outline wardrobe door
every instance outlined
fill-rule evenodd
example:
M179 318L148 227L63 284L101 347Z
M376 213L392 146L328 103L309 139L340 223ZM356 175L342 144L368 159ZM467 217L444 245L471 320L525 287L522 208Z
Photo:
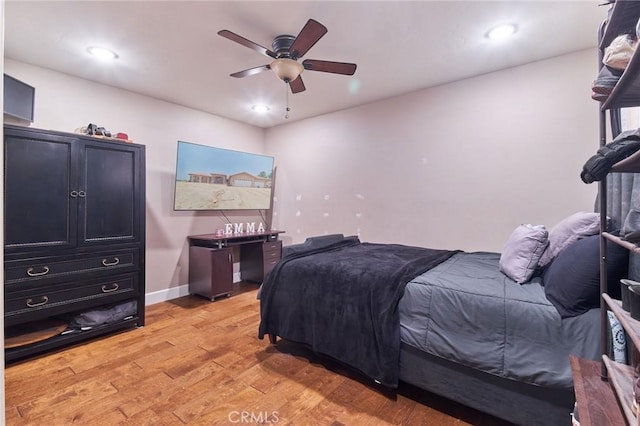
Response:
M99 245L140 241L140 190L142 178L141 173L141 150L136 146L123 144L92 142L86 141L81 148L80 177L81 199L79 203L79 229L80 245Z
M71 139L43 135L19 130L21 131L5 131L4 144L4 220L5 253L32 252L40 250L73 248L76 244L77 190L76 186L77 178L73 165L76 149Z

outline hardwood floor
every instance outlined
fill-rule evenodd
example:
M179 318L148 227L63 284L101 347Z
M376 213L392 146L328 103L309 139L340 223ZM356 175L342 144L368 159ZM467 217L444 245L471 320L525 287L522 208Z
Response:
M96 340L45 356L7 366L5 373L6 425L176 425L259 424L308 425L503 425L507 423L403 384L397 396L385 394L341 366L315 356L304 348L282 340L275 346L257 338L259 311L255 284L239 284L232 297L212 302L202 298L190 296L148 306L145 327Z

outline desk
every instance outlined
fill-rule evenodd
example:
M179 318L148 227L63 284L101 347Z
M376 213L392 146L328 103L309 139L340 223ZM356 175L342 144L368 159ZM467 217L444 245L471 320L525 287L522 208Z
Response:
M230 296L233 289L233 247L238 246L241 280L261 283L266 275L275 265L280 260L282 251L282 243L278 238L279 234L285 231L265 231L264 232L227 234L223 235L209 234L187 236L190 244L189 257L189 293L201 295L211 300L221 296Z

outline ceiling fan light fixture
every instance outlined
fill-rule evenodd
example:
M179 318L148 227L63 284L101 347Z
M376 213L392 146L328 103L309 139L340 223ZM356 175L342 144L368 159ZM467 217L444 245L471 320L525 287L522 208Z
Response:
M286 82L290 82L296 80L305 68L301 64L291 59L287 58L281 58L273 61L270 65L270 67L276 74L280 79Z
M356 70L357 64L351 63L307 59L298 63L311 47L312 47L328 32L326 27L313 19L309 19L297 36L284 34L275 37L272 42L273 51L228 30L218 30L218 35L271 58L271 63L247 69L230 74L231 77L240 78L251 76L269 70L273 70L277 77L286 83L285 88L293 94L299 93L307 90L300 74L305 70L328 73L347 75L352 76ZM286 111L289 111L288 101Z

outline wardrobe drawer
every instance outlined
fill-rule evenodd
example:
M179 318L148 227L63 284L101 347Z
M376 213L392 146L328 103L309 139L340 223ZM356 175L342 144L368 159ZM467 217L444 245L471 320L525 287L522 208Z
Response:
M82 282L67 283L62 285L54 285L27 290L5 290L5 317L30 313L41 313L45 311L55 314L62 312L64 308L83 301L94 301L98 304L136 296L138 292L138 274L127 274Z
M27 283L33 281L93 272L117 273L139 269L139 257L137 249L127 249L82 255L82 257L55 257L37 258L21 261L11 261L5 262L5 284Z

